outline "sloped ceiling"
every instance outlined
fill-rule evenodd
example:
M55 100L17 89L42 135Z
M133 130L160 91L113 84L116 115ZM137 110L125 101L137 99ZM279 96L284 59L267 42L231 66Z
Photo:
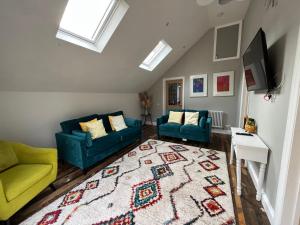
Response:
M243 18L249 5L249 0L241 2L234 1L223 7L219 6L216 2L206 7L199 7L194 0L127 0L130 7L127 13L106 47L101 54L71 44L55 38L60 20L68 0L0 0L0 91L53 91L76 92L123 93L133 93L142 91L147 89L166 71L214 25L235 21ZM138 66L161 38L165 40L172 46L173 50L167 58L152 72L142 70ZM216 17L220 11L225 13L223 17Z

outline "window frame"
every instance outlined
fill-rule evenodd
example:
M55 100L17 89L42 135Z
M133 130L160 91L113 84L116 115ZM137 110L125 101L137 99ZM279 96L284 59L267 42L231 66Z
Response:
M146 57L143 61L139 66L140 68L145 70L152 71L168 56L173 49L172 48L166 41L162 39L162 40L159 41L152 50ZM150 63L147 63L145 62L148 58L153 52L154 52L154 53L152 57L151 58ZM158 48L161 43L164 45L159 51L155 52L154 51Z
M56 36L56 38L63 40L82 47L101 53L107 44L113 34L122 20L130 6L123 0L112 0L112 1L109 7L106 11L104 16L100 21L94 33L92 40L81 36L72 32L59 27Z

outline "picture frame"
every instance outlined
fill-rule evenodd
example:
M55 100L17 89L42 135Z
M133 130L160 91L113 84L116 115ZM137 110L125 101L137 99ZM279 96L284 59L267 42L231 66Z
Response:
M206 97L207 95L207 74L200 74L198 75L194 75L190 76L190 97Z
M233 96L234 94L234 71L226 71L228 72L223 72L213 73L213 96Z

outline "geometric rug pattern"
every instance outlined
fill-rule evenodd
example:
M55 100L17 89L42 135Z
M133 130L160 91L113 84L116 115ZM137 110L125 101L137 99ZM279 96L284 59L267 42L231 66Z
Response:
M21 223L23 225L50 225L54 224L77 225L149 225L188 224L211 225L235 225L235 219L228 173L225 153L213 150L155 140L148 140L96 174Z

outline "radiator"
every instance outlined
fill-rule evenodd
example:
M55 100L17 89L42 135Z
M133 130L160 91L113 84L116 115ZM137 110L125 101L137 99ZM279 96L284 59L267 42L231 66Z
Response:
M212 117L212 127L215 128L223 128L223 113L225 112L221 111L209 111L209 116Z

